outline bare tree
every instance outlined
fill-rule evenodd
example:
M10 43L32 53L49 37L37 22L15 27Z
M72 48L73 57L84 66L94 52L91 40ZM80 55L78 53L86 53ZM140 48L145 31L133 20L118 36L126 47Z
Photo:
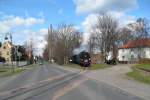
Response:
M106 56L109 52L114 50L115 43L117 38L117 33L118 29L117 31L118 25L117 20L112 17L111 15L104 13L103 14L99 13L97 16L97 20L96 27L94 27L95 32L97 36L97 40L99 44L100 50L105 57L106 59Z
M70 25L64 24L62 24L58 26L58 31L57 29L58 35L58 37L61 42L61 44L63 48L63 50L61 51L63 51L62 55L64 55L64 62L63 63L67 64L70 56L71 56L72 53L74 48L79 44L80 33L76 30L75 29L73 26L74 25L68 24Z
M29 64L32 64L33 62L33 56L35 44L33 37L30 37L32 38L28 38L30 39L26 41L28 42L25 42L24 46L26 50L27 54L27 59Z
M148 38L149 36L150 28L148 20L145 18L138 18L136 22L134 23L130 23L128 26L132 29L132 33L133 32L136 39L143 38Z
M49 58L53 57L54 58L56 59L59 64L65 64L63 63L67 64L71 55L72 55L73 50L80 45L79 41L80 37L81 37L80 32L79 32L75 29L73 25L69 24L70 25L64 24L60 24L55 30L52 26L52 24L50 27L48 32L47 41L48 44L47 45L45 49L45 53L46 52L46 48L47 48L47 53L49 54Z
M118 37L117 42L118 47L119 46L127 43L128 41L133 40L134 40L134 35L132 34L132 30L126 26L121 28L118 30L117 37L118 35L117 39Z
M97 46L99 46L98 43L99 43L97 38L96 34L92 34L90 38L89 39L88 44L89 48L89 52L91 55L95 53L96 49L97 51L99 47Z
M49 60L50 60L55 56L53 55L54 49L55 41L57 37L56 36L55 31L52 25L50 25L50 27L48 29L48 34L46 35L47 43L47 48L46 46L48 55Z

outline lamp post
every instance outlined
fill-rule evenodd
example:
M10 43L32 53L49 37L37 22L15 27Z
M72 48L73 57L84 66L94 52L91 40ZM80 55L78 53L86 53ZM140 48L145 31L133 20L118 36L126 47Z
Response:
M19 46L14 46L15 51L14 52L16 64L16 66L20 66L19 65L18 59L17 59L19 55L18 54L18 50Z
M12 40L12 35L9 31L7 34L6 32L5 39L6 40L8 40L8 36L9 36L11 44L12 45L13 45ZM12 47L11 49L11 60L12 68L12 72L14 72L13 62L13 58Z

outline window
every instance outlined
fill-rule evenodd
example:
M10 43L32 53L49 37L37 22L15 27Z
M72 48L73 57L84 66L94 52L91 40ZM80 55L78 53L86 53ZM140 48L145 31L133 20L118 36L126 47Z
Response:
M9 52L7 52L7 55L9 55Z
M135 58L134 57L134 55L131 55L131 59Z
M146 56L146 52L144 50L143 54L143 58L147 57Z
M122 59L126 58L124 57L126 56L122 56Z
M3 48L4 49L6 49L5 45Z

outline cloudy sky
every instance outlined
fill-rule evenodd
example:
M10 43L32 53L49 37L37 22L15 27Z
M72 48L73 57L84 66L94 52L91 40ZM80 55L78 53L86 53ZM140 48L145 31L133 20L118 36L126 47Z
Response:
M150 12L149 14L150 6L150 0L0 0L0 41L4 41L3 37L6 32L12 32L13 36L13 42L16 44L22 44L27 40L33 36L37 44L36 48L43 48L45 43L43 40L48 28L49 24L52 24L56 26L61 23L69 23L73 24L79 29L87 33L90 31L90 25L94 23L95 19L96 12L103 11L107 11L111 13L114 17L119 19L119 22L123 25L127 24L127 23L135 21L137 17L145 17L150 20Z

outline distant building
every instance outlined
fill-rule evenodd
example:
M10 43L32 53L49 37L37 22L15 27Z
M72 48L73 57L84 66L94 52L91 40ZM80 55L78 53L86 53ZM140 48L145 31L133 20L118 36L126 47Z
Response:
M9 63L10 65L11 61L25 61L27 58L27 54L25 48L23 46L15 45L11 45L13 44L9 41L5 41L0 48L0 56L4 58L5 58L6 63Z
M12 46L11 42L7 41L8 42L4 42L0 48L0 56L5 58L6 62L11 62L12 61L12 57L11 52L13 46Z
M139 61L139 59L145 58L149 58L150 60L150 39L146 38L145 39L141 39L130 41L126 44L120 47L119 46L118 53L118 60L121 62L135 62Z

